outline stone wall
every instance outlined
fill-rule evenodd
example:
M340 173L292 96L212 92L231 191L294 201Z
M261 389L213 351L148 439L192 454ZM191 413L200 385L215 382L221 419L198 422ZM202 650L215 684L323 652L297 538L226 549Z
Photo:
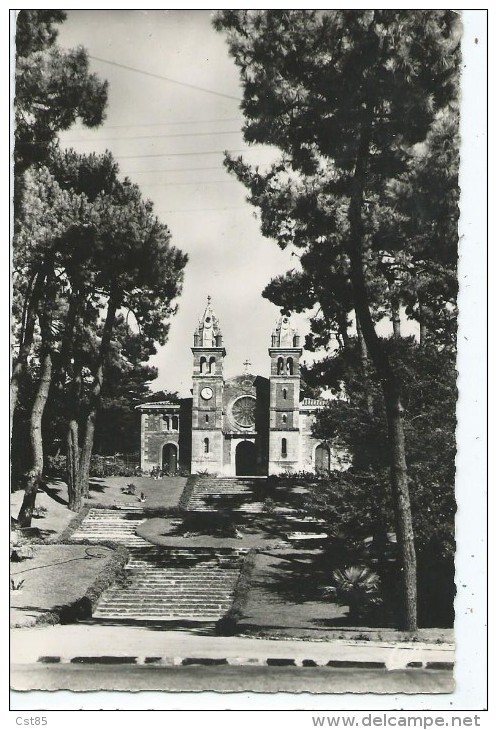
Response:
M221 431L209 430L193 430L192 435L192 453L191 472L194 474L200 471L207 471L213 474L221 474L223 471L223 436ZM206 451L205 440L208 439L208 451Z

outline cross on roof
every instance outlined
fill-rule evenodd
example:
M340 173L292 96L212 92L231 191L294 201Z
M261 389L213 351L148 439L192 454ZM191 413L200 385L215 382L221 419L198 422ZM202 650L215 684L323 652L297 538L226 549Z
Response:
M243 365L245 366L245 373L249 373L249 367L251 364L251 362L248 358L244 361Z

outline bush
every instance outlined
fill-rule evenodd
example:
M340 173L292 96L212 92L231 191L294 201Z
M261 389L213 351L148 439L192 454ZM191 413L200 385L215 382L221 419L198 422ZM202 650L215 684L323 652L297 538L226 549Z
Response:
M380 594L380 577L368 568L363 566L351 566L343 569L338 569L333 572L333 584L325 588L324 597L335 599L339 604L349 606L349 619L355 623L366 618L373 608L381 605L382 601Z
M11 545L11 551L10 558L12 562L21 562L30 559L34 557L34 550L33 546L29 545L20 545L15 547Z
M101 478L114 476L131 477L136 476L134 467L127 466L125 462L117 458L113 457L111 458L97 455L91 456L90 469L90 477Z
M236 635L238 628L238 624L243 615L243 610L246 605L251 585L251 580L253 572L255 568L256 555L256 551L252 549L245 555L240 571L239 577L234 591L232 604L226 613L216 622L215 629L216 635L223 636L231 636Z
M218 636L234 636L237 632L237 625L243 614L239 609L231 607L216 623L215 626L215 634Z
M128 466L125 461L116 457L108 457L97 455L92 455L90 465L90 477L99 478L114 476L132 477L138 475L136 467ZM63 454L55 456L47 456L45 471L50 478L66 479L66 456Z
M61 479L65 479L66 475L66 456L62 454L61 456L60 454L56 456L47 456L45 459L45 471L47 475L53 478Z

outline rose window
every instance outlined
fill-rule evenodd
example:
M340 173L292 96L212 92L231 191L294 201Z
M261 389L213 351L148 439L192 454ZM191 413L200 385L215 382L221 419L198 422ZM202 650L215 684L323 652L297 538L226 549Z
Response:
M232 407L232 414L233 418L237 424L242 427L251 427L255 426L255 417L256 401L254 397L250 396L242 396L236 400Z

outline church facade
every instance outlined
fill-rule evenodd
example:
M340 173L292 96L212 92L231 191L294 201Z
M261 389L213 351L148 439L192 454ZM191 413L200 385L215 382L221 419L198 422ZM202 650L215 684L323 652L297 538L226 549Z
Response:
M325 406L325 400L300 399L300 361L302 354L299 335L286 315L280 317L272 334L269 350L270 378L248 373L248 361L244 373L225 380L223 370L226 351L220 326L209 297L204 313L194 333L193 348L192 397L174 403L157 400L136 406L141 413L141 469L147 472L158 466L173 475L178 470L194 473L206 473L228 476L266 476L283 472L294 473L301 471L324 472L339 467L338 452L312 436L312 426L317 412Z

